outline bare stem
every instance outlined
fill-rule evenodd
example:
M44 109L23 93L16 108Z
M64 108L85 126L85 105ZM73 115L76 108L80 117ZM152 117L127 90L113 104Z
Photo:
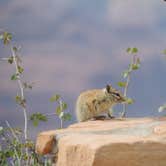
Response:
M128 96L127 95L128 88L130 83L131 78L132 66L134 64L135 56L137 55L133 55L131 61L128 73L126 84L124 91L124 97ZM123 111L121 117L125 117L126 115L126 108L127 106L125 102L123 105Z
M63 120L61 116L60 118L60 127L62 130L63 126ZM62 100L59 100L59 105L60 103L61 112L63 110L62 105Z
M61 125L60 127L62 130L63 126L63 121L64 120L60 119L60 123Z

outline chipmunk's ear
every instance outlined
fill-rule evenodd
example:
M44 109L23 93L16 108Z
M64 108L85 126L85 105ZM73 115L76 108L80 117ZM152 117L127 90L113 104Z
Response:
M108 93L110 93L112 86L107 84L106 87L107 94Z

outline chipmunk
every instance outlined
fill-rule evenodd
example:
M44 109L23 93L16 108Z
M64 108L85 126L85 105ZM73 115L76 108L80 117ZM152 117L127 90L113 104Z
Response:
M126 98L117 90L113 88L112 87L111 85L107 85L104 89L95 89L86 91L81 93L76 102L76 113L77 119L79 122L86 121L90 119L96 118L102 113L109 113L109 109L113 107L115 104L122 103L126 101Z

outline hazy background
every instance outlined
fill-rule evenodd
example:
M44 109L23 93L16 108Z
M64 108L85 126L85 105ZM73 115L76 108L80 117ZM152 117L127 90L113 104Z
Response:
M23 62L25 70L24 80L35 82L34 90L26 92L29 113L37 112L48 113L54 112L55 108L54 104L49 102L49 98L56 93L60 93L68 104L70 110L73 116L72 124L75 120L74 109L75 101L80 92L87 89L97 88L101 88L110 83L115 87L117 87L116 83L121 80L121 74L123 70L127 68L130 58L125 51L127 47L137 47L142 61L141 69L133 73L128 95L136 100L135 104L128 107L128 116L134 116L138 117L160 115L157 111L158 107L166 101L166 59L161 53L166 47L166 3L160 0L99 0L28 0L0 0L0 28L8 31L13 34L15 43L22 46L21 54L23 55ZM8 119L12 126L18 126L23 124L23 115L20 109L14 102L14 97L18 91L17 83L10 80L10 76L14 73L14 68L4 62L0 62L0 125L4 125L4 121ZM50 117L50 121L40 125L39 130L30 128L31 132L36 134L40 130L55 129L58 125L58 121L55 117ZM8 48L4 47L1 42L0 47L0 57L6 57L10 55ZM120 111L120 106L116 108Z

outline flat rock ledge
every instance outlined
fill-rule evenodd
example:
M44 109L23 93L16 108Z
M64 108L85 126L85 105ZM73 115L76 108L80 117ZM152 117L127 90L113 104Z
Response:
M166 166L166 118L130 118L126 119L118 119L99 121L90 121L79 123L74 124L65 129L57 130L53 130L40 133L39 134L36 141L36 152L40 154L49 154L57 157L56 166L125 166Z

